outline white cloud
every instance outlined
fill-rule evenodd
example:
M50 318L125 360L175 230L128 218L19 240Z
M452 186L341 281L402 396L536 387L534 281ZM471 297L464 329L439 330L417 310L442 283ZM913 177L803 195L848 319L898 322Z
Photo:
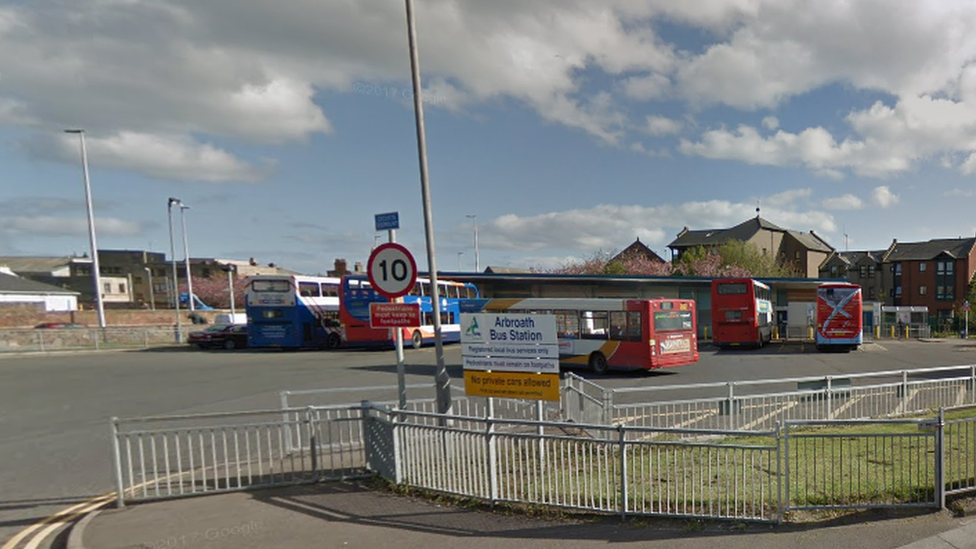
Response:
M153 135L128 132L106 137L86 137L89 158L100 165L113 168L133 170L154 178L184 181L200 181L216 183L231 182L254 182L265 178L268 174L268 167L260 168L247 164L226 151L217 148L209 144L196 142L186 137ZM66 136L61 138L62 154L77 156L77 138Z
M823 208L830 210L855 210L863 208L863 200L852 194L845 194L841 196L829 198L823 201Z
M778 119L774 116L767 116L762 119L762 124L765 129L770 130L774 130L779 127L779 123Z
M569 250L583 254L599 250L622 249L638 237L651 248L664 249L685 226L695 229L729 228L755 216L755 204L711 200L653 207L605 204L586 209L579 209L528 216L509 214L491 220L481 227L481 244L485 249L533 251L554 249ZM837 228L832 216L825 212L803 208L802 199L811 196L808 188L795 191L788 191L762 199L762 217L785 228L803 231L814 230L821 234L835 232Z
M900 199L900 197L892 192L888 186L878 186L873 190L872 197L875 204L884 209L892 206L898 203Z
M13 216L11 217L0 217L0 232L7 236L25 235L51 237L72 236L83 236L88 234L88 223L85 217L71 218L48 216ZM95 217L95 227L98 234L108 236L128 236L141 234L144 230L142 224L111 217Z
M952 189L945 192L943 196L950 197L956 197L969 198L976 197L976 189Z
M646 117L646 124L644 128L645 132L653 136L664 136L679 133L684 126L682 121L660 116L650 115Z
M976 151L968 156L966 160L961 164L959 168L960 172L966 175L971 175L976 174Z

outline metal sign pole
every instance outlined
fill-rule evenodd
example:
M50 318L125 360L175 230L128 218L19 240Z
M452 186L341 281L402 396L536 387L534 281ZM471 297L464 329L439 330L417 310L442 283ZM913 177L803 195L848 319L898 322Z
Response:
M393 329L395 336L395 351L397 363L396 364L398 395L399 409L406 409L407 401L405 378L405 370L402 329L399 326ZM396 243L396 232L393 228L388 231L389 243ZM397 298L393 301L399 304L403 302L403 298Z

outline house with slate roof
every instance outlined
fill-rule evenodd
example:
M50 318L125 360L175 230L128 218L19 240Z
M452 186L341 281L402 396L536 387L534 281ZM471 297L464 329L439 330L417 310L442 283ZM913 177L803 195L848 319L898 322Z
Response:
M672 251L672 260L680 259L681 255L687 251L699 247L715 250L721 245L734 240L750 243L760 249L763 254L775 254L778 265L794 267L801 278L819 278L819 266L834 252L834 248L812 231L806 233L782 228L762 218L757 216L731 228L725 229L689 230L686 226L668 246Z
M884 257L888 250L876 250L872 251L859 251L833 252L819 267L820 278L831 279L845 279L862 287L862 299L866 301L885 301L886 293L883 277L883 263Z
M45 312L54 311L74 311L78 309L78 300L79 292L73 291L13 275L8 269L0 269L0 303L9 304L38 304Z
M633 243L609 260L608 263L612 263L616 261L620 261L631 258L643 258L649 261L665 263L663 259L646 245L640 241L638 237Z
M949 239L935 239L924 242L904 243L894 240L883 259L883 286L888 289L888 296L892 305L928 306L929 314L942 321L954 316L953 310L961 305L967 296L969 282L976 271L976 237Z

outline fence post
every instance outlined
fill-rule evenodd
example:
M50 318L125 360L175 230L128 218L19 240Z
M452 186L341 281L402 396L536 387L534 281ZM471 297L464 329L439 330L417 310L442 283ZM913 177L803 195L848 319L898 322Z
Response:
M834 417L832 402L832 376L828 375L825 376L826 380L826 392L827 414L827 419L831 421Z
M902 370L902 408L901 413L904 414L908 412L908 374L907 370Z
M318 440L317 435L317 422L314 421L314 412L312 406L307 406L305 414L305 422L307 431L306 435L309 442L313 482L318 482L320 477L319 474L317 444Z
M939 407L938 418L935 433L935 499L940 509L945 509L945 466L944 435L945 425L944 408Z
M621 520L625 520L627 515L628 507L627 472L626 445L626 433L624 425L618 425L618 440L620 456L620 476L621 488L620 492L621 496L620 510L621 514Z
M976 403L976 365L971 365L971 387L972 403Z
M498 498L498 481L497 458L497 452L495 434L494 411L494 398L488 398L488 417L486 418L487 430L489 485L489 494L490 504L493 509Z
M398 487L402 482L402 460L403 454L401 446L400 425L403 420L403 410L402 407L394 411L392 418L392 432L393 442L394 464L394 482Z
M783 499L780 504L780 514L781 516L790 509L790 478L789 421L785 421L783 424L782 438L783 454L783 473L780 480L782 487L781 491L784 495Z
M613 396L612 389L603 388L603 424L608 425L612 425L614 420L613 415Z
M777 495L777 523L782 525L783 517L783 487L782 460L782 449L783 441L781 428L782 424L780 420L776 420L775 424L776 438L776 448L775 457L776 461Z
M734 381L728 383L728 411L729 417L728 424L729 422L728 428L731 432L735 430L735 420L734 416L735 412L734 405Z
M124 489L122 471L121 455L119 442L118 417L112 417L110 421L111 427L111 435L113 454L114 480L115 480L117 495L116 504L117 508L124 508L125 504L124 497Z
M281 409L283 410L282 416L282 420L285 427L285 446L290 454L294 449L292 442L291 428L288 424L289 416L287 411L288 407L288 397L289 391L280 391L279 396Z

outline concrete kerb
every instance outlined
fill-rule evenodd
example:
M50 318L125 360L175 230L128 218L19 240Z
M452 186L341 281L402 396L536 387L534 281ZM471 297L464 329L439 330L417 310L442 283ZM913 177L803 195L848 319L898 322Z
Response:
M85 549L83 538L84 532L88 525L94 518L100 514L101 509L97 509L87 514L77 522L69 527L70 529L66 545L66 549Z

